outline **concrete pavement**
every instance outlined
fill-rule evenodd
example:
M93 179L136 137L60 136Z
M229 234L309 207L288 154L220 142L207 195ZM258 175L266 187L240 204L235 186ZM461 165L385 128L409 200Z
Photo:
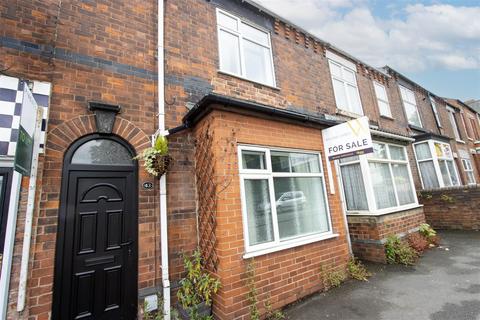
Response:
M439 233L442 239L442 246L427 251L416 266L410 267L391 265L367 264L368 269L374 273L369 282L362 282L350 280L341 286L328 292L315 295L289 308L286 313L291 320L313 320L318 319L341 320L446 320L480 320L480 232L462 231L446 231Z

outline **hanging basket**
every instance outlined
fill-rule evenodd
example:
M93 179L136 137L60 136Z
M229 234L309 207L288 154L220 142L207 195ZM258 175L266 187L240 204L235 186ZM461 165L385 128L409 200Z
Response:
M152 163L152 167L155 168L156 171L158 175L156 176L160 177L165 174L168 170L172 161L172 158L168 155L157 155L153 161Z

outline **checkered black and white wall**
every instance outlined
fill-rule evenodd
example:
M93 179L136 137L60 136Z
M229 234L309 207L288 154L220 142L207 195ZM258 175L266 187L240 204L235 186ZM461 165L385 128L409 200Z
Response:
M42 125L42 131L40 141L40 151L43 152L45 142L50 98L51 92L51 84L46 82L22 80L14 77L0 75L0 156L14 156L17 142L23 96L23 86L26 84L30 85L34 97L39 107L44 107Z

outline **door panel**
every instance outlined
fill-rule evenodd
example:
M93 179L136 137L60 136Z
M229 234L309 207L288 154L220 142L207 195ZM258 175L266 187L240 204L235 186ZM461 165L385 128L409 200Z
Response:
M60 287L61 293L57 296L60 300L60 313L58 319L136 319L137 254L137 231L136 192L128 188L136 185L134 171L102 171L70 170L68 174L68 191L66 199L66 212L64 226L63 274Z

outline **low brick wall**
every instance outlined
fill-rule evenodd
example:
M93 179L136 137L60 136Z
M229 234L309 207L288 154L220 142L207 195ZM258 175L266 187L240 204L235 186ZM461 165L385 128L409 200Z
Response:
M425 218L422 207L412 209L378 216L366 215L348 215L348 222L350 237L352 245L352 249L355 256L363 260L385 263L386 259L385 255L384 244L388 236L395 235L402 237L418 230L419 225L425 222Z
M472 186L464 186L460 187L431 190L426 190L419 192L418 196L420 202L424 205L424 209L426 220L433 228L439 229L462 230L480 230L480 185Z

